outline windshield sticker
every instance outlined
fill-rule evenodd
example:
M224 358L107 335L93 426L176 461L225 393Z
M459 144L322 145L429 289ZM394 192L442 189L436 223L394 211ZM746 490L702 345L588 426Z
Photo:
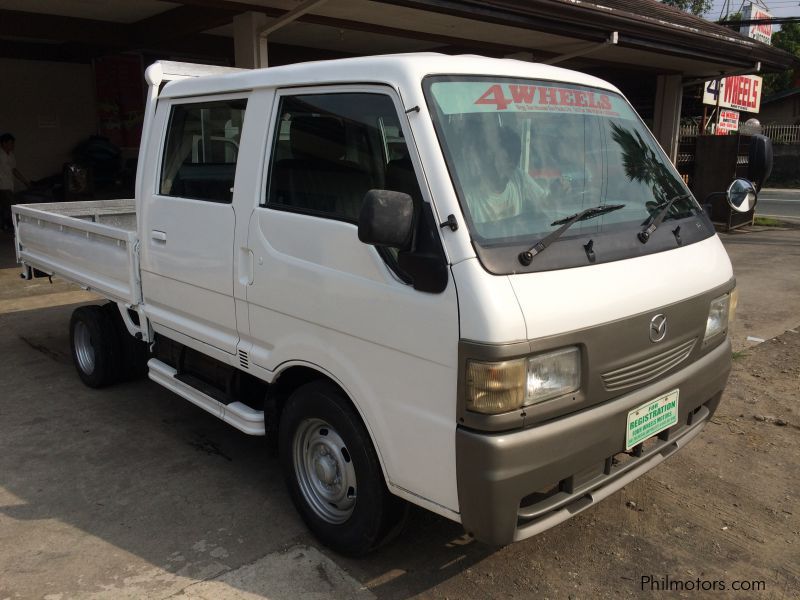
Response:
M474 82L435 82L431 88L440 107L445 114L460 114L504 111L509 112L539 112L579 114L628 119L633 117L631 110L619 96L589 89L548 85Z

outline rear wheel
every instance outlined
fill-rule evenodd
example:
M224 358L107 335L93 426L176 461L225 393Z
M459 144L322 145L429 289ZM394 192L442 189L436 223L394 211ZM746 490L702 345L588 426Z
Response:
M120 381L121 347L115 325L106 311L101 306L81 306L73 312L70 323L70 337L73 362L82 381L89 387L100 388Z
M376 548L399 531L407 509L405 502L391 494L386 487L378 459L368 434L358 415L338 388L327 381L316 381L298 388L289 399L282 413L279 430L279 442L282 468L293 503L311 531L325 545L342 554L357 556Z

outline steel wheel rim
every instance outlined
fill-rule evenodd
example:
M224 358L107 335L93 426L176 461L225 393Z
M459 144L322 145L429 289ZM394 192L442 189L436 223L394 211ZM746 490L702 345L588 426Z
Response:
M75 326L74 335L74 346L78 364L82 371L88 375L92 374L95 369L95 352L88 327L82 321L78 321Z
M302 495L307 504L318 517L331 524L341 524L348 520L352 514L356 503L356 477L351 455L340 435L325 421L318 419L306 419L300 425L295 433L293 443L293 460L296 478Z

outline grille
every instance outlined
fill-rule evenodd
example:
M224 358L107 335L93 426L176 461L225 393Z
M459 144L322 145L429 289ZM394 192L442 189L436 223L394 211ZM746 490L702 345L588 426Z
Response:
M240 366L244 369L248 369L249 367L249 358L247 352L243 350L239 350L238 355L239 353Z
M657 355L612 371L602 374L604 386L608 391L614 391L646 383L662 375L688 358L696 341L696 337L686 342L665 351Z

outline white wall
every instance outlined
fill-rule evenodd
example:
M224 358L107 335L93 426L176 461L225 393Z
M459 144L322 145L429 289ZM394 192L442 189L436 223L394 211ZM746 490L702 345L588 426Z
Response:
M16 138L16 155L19 170L28 178L34 180L61 172L63 163L71 160L71 151L80 141L97 132L97 115L92 65L9 59L0 59L0 85L4 89L0 97L0 132L11 132Z

